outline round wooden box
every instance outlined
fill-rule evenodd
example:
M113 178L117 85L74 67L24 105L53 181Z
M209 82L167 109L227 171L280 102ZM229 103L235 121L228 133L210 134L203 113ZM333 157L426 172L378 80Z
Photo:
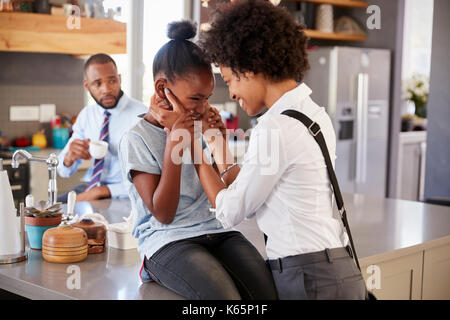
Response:
M92 219L83 219L80 221L71 225L74 227L81 228L86 232L88 239L88 254L100 253L104 252L105 248L107 230L104 224L94 222Z
M86 232L82 229L74 227L66 223L65 223L57 227L45 231L42 241L42 255L45 260L49 262L60 263L70 263L83 261L88 256L88 241Z

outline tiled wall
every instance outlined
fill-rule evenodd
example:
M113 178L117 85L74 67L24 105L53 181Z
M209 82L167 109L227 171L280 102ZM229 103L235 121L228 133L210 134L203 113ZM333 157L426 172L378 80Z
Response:
M55 104L57 114L66 113L73 115L79 112L85 104L85 92L82 85L84 60L74 58L69 55L57 54L23 53L16 53L0 52L0 132L10 140L22 135L30 137L44 126L37 121L9 122L10 106L38 106L42 104ZM211 104L230 101L228 88L219 75L216 75L216 87L213 95L210 100ZM239 126L245 130L250 127L250 117L238 106Z
M82 85L84 60L74 58L69 55L30 53L17 53L1 52L0 57L0 130L4 136L11 140L18 136L24 135L29 137L41 129L43 125L37 121L9 122L9 111L11 105L39 106L41 104L55 104L57 115L65 112L71 115L78 113L84 105L84 90Z

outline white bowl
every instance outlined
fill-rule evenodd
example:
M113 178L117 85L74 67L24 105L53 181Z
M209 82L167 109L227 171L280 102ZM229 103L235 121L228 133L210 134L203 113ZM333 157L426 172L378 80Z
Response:
M107 239L108 237L107 245L110 247L123 250L133 249L137 248L138 244L138 239L134 238L130 232L123 233L111 230L107 230Z
M108 143L104 141L91 141L89 144L89 152L93 158L97 159L101 159L105 157L107 153L108 149Z

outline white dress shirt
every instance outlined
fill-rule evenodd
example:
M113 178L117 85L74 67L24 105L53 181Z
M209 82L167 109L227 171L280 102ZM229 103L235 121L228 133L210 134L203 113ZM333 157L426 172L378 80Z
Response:
M324 250L324 249L346 246L348 239L341 222L333 217L333 196L324 158L318 145L304 124L296 119L280 114L285 110L292 109L303 113L319 124L326 141L333 164L335 159L336 139L332 123L324 108L319 106L310 99L311 90L304 83L286 93L262 116L258 119L258 123L252 131L247 152L244 157L240 172L235 180L228 188L219 192L216 198L216 216L226 229L236 225L244 219L255 216L259 227L268 237L266 248L268 258L272 259Z
M57 169L60 176L64 178L71 177L77 170L83 159L76 160L71 167L64 166L64 158L69 149L71 142L75 139L79 139L83 140L88 138L92 141L99 140L101 128L105 117L104 112L106 110L111 113L109 120L109 145L101 177L101 185L107 185L111 194L111 198L119 198L128 197L128 191L122 179L121 169L118 157L118 148L119 142L124 133L139 121L138 115L147 112L148 108L142 103L129 97L124 93L114 109L105 109L97 104L86 106L81 110L73 127L73 134L63 150L58 154L59 162ZM88 169L83 178L83 179L88 184L92 176L93 165L95 159L92 159L92 166Z

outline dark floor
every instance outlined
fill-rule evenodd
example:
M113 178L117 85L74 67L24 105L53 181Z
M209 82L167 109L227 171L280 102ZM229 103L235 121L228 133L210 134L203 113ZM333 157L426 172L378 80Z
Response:
M29 300L23 297L10 292L6 291L2 289L0 289L0 300Z

